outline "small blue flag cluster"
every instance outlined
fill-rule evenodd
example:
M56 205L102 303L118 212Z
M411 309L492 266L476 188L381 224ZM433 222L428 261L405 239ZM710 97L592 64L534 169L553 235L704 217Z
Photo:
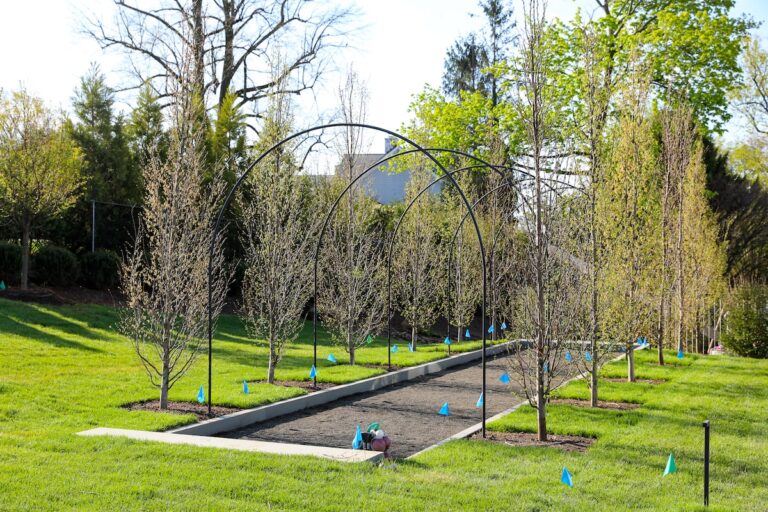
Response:
M470 337L470 332L468 328L467 328L465 332L465 337L466 339L470 339L471 335Z
M495 325L491 324L488 329L488 333L490 334L494 333L494 326Z
M484 393L481 392L479 398L476 403L476 407L480 408L481 407L484 405Z
M249 394L249 390L248 383L245 379L243 382L243 390L244 394Z
M312 379L316 378L317 374L316 366L312 365L309 375L310 379Z
M397 344L393 344L391 348L391 352L394 353L398 352L398 348Z
M335 364L337 363L337 359L335 357L333 353L330 353L327 358L328 361Z
M681 360L683 359L684 355L683 351L681 350L679 350L677 356L678 359Z
M205 402L205 393L203 385L201 385L198 392L197 397L197 401L201 404Z
M506 330L507 328L507 324L504 322L503 321L500 327L502 330Z
M589 351L586 351L584 355L584 357L585 361L590 362L592 361L592 357Z
M452 344L451 339L447 336L446 336L443 342L443 343L447 345L451 345Z
M510 382L510 378L508 374L509 373L504 372L499 378L499 381L503 383L504 384L509 384Z
M445 402L440 409L438 413L439 414L444 416L448 416L450 415L448 402Z
M352 444L352 448L355 449L360 449L362 446L363 442L361 429L359 423L356 428L356 433L353 440Z
M571 354L570 351L566 351L565 358L566 361L570 363L572 360L573 359Z
M415 350L412 342L411 341L408 345L408 348L409 352L414 352Z

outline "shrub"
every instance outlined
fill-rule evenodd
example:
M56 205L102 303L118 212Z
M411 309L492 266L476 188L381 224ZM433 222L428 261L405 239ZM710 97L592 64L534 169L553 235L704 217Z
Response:
M741 356L760 358L768 358L768 285L746 285L738 288L734 293L730 310L727 317L722 339L723 345L728 349Z
M0 242L0 279L7 284L18 284L20 277L21 255L21 247L16 244L4 242Z
M81 283L88 288L97 289L113 289L119 283L120 259L114 251L104 250L98 250L94 252L85 253L81 258L80 267Z
M31 278L38 284L64 287L73 285L77 281L79 274L79 265L76 256L70 251L64 248L51 245L41 247L33 256L32 261L32 274Z

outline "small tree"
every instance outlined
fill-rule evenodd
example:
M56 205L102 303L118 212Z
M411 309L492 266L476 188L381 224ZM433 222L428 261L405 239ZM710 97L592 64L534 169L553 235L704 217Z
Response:
M745 284L738 287L733 291L729 300L729 310L723 334L723 344L730 350L741 356L760 358L768 358L768 286L761 284Z
M252 335L267 341L269 349L267 382L274 383L275 370L281 359L286 345L296 339L303 324L303 310L309 299L312 281L312 264L314 247L312 206L310 193L302 189L302 183L296 175L297 170L291 145L284 145L272 153L251 172L239 200L244 231L243 240L246 268L243 286L243 312L247 326ZM265 150L289 133L292 119L287 97L277 95L272 100L257 150Z
M13 93L8 97L0 95L0 211L20 231L22 242L21 275L21 288L26 290L28 286L29 266L32 231L50 219L59 215L74 203L80 190L82 164L81 153L62 127L60 120L37 99L22 90Z
M418 199L404 219L395 246L392 265L392 280L401 314L411 330L411 343L415 350L418 337L418 331L432 326L438 314L440 291L440 278L443 274L443 256L440 250L440 236L437 216L439 212L439 201L428 191ZM421 169L415 169L407 186L405 200L409 204L422 189L431 183L431 173Z
M122 269L122 287L127 303L120 322L120 330L130 338L152 384L160 389L160 409L167 409L169 389L183 376L196 359L207 328L209 306L215 321L223 307L228 283L222 251L222 237L214 238L212 226L222 196L223 182L219 174L210 180L205 168L204 137L197 122L199 102L186 95L180 95L166 159L154 152L143 170L145 190L144 215L135 244ZM210 282L211 292L209 305L208 284L209 252L213 246Z

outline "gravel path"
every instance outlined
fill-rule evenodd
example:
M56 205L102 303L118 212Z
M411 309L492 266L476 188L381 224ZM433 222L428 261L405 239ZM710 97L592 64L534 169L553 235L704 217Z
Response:
M219 434L223 437L306 444L345 448L351 447L356 425L361 424L363 429L375 420L393 441L389 452L394 456L404 458L482 421L482 410L476 406L481 390L482 367L481 361L468 364L373 392L357 395L250 426L245 429ZM500 383L499 377L504 371L504 357L487 360L487 418L519 403L520 399L511 394L512 386ZM444 402L449 402L450 416L446 417L437 414Z

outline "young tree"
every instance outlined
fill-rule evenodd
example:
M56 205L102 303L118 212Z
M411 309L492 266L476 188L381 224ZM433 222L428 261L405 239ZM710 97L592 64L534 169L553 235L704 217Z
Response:
M432 326L438 314L441 278L444 274L444 258L441 249L438 217L440 209L439 201L431 191L422 195L415 203L403 220L395 245L392 260L392 282L400 312L411 330L411 347L416 348L419 331ZM424 187L431 183L433 175L424 169L412 168L411 177L406 187L405 201L408 205Z
M275 370L281 359L287 344L296 339L303 325L303 312L311 293L314 244L314 205L308 192L304 190L297 174L298 170L293 152L294 148L289 143L273 152L253 169L238 200L244 229L242 237L245 250L245 275L243 283L243 312L247 326L253 336L267 341L269 352L267 381L273 384L275 377ZM270 109L256 151L264 151L289 134L293 122L289 98L277 95L271 100Z
M79 193L82 182L81 172L83 164L82 154L63 127L60 118L45 107L42 101L22 90L13 93L8 97L0 95L0 212L20 231L22 243L21 276L21 289L26 290L28 286L32 232L45 222L59 215L73 205Z
M197 111L202 105L187 89L182 87L176 102L167 156L163 158L155 151L143 169L145 192L143 216L134 246L122 268L122 289L126 299L126 307L120 320L120 329L130 339L153 385L160 389L160 409L167 409L169 391L193 364L201 349L201 341L207 331L209 307L214 321L220 313L225 300L229 277L225 267L221 234L214 239L213 222L221 201L224 182L219 175L209 181L210 171L206 169L204 149L205 133L199 129ZM209 303L208 284L211 290ZM209 263L211 271L209 284Z

